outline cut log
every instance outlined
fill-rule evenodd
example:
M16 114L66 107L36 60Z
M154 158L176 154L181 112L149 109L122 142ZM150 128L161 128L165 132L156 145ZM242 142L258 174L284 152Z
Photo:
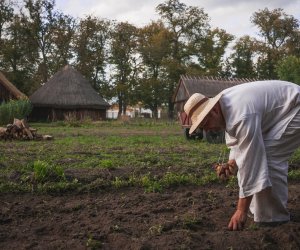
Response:
M0 127L0 136L4 135L6 133L7 129L8 128Z
M24 130L30 140L34 139L34 138L31 132L28 128L27 128L22 129Z
M44 135L42 136L43 140L52 140L53 138L53 136L49 135Z

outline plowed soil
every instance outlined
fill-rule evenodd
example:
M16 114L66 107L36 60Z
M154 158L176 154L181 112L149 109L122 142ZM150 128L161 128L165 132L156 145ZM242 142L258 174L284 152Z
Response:
M117 189L112 188L90 193L67 193L59 195L15 194L0 194L0 249L244 249L300 249L300 183L294 182L289 184L289 207L292 217L291 222L275 227L260 227L253 223L253 219L248 219L245 230L237 232L227 231L227 224L235 208L238 191L232 188L228 188L220 184L208 185L203 187L195 186L181 186L169 188L160 193L145 193L143 188L133 187Z

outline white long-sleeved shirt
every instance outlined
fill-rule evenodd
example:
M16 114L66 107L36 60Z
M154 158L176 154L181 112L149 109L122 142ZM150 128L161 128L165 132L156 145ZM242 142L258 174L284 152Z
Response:
M223 90L220 102L226 125L226 144L231 148L230 159L235 159L239 169L238 174L238 178L240 190L239 195L240 199L254 194L262 190L271 185L268 168L267 158L264 143L264 141L280 139L288 124L300 108L300 86L295 84L283 81L271 80L273 81L261 81L246 83Z

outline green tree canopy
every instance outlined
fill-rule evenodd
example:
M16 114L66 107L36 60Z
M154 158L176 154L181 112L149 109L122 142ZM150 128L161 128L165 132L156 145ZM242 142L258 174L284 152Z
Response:
M259 53L259 57L257 63L257 68L259 76L263 78L267 78L271 79L276 77L275 67L278 61L286 55L288 42L295 37L295 35L298 31L299 25L299 21L292 16L288 15L280 8L272 10L272 11L267 8L263 9L265 10L260 10L254 13L251 18L251 22L259 29L259 33L263 40L257 43L258 44L257 49Z
M139 44L138 49L142 59L143 65L143 71L141 79L139 81L139 85L137 90L139 95L139 101L143 103L146 108L150 108L153 112L156 118L158 114L158 108L164 103L168 102L167 96L164 75L164 69L163 62L164 64L164 59L169 57L171 53L171 48L172 34L165 27L162 22L158 21L159 22L153 22L140 30L139 35Z
M173 94L181 74L186 73L187 67L190 62L191 58L195 53L194 47L204 42L208 29L210 28L208 15L204 12L203 8L192 6L188 6L176 0L168 0L163 3L158 5L156 9L164 23L171 33L172 34L171 49L171 56L164 61L166 72L166 76L168 77L167 84L168 108L170 118L173 118L174 114Z
M108 61L108 48L110 40L110 34L111 22L108 20L97 18L92 16L88 16L82 19L81 19L76 31L74 40L74 45L75 63L78 70L89 79L92 83L94 88L99 91L105 89L107 84L105 77L105 71ZM107 91L105 91L104 95L108 95Z
M240 78L252 78L256 77L254 61L255 53L255 40L253 39L249 36L244 36L237 40L234 46L233 47L233 51L234 51L231 55L232 62L231 64L233 76Z
M296 84L300 85L300 58L295 56L289 56L284 59L280 61L279 62L276 68L277 73L280 79L296 83Z
M115 25L112 32L111 51L110 63L112 64L112 77L113 89L118 100L119 110L119 117L122 113L126 115L126 108L130 101L131 90L134 89L134 85L136 84L137 70L137 43L138 31L136 27L126 22L120 22Z

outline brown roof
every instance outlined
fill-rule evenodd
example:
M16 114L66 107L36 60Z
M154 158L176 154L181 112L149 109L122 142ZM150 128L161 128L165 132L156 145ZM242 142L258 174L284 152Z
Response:
M26 95L24 94L19 90L6 78L2 72L0 72L0 84L6 89L7 89L8 92L12 94L11 95L17 99L27 98L26 97Z
M225 89L236 85L248 82L256 81L258 79L232 78L226 78L208 77L204 77L190 76L182 75L180 78L179 83L174 93L173 100L175 103L179 102L183 102L187 100L192 94L196 93L200 93L205 95L209 97L213 97Z
M37 90L30 96L30 100L35 107L42 107L65 108L86 108L101 109L106 108L110 105L96 92L92 86L86 79L83 75L73 68L68 65L61 70L52 76L52 78Z

